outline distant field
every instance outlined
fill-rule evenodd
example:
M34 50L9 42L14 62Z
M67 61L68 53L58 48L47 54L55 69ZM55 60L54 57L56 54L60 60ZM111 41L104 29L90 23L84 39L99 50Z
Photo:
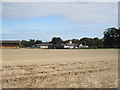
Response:
M109 88L109 87L113 88L118 86L118 72L117 68L118 60L118 50L116 49L81 49L77 50L71 49L44 49L3 49L2 53L3 73L3 88L53 88Z

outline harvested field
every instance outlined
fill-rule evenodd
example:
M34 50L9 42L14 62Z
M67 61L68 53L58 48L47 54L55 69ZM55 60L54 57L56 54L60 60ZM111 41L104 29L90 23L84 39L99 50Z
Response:
M2 56L3 56L2 61L3 59L3 71L2 76L3 74L3 80L2 82L3 88L114 88L118 87L118 50L116 49L86 49L74 50L70 49L64 50L60 50L54 49L56 50L44 49L3 49Z

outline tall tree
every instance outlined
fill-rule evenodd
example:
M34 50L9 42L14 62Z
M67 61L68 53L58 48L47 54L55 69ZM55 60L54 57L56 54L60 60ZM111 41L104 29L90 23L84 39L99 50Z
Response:
M104 35L104 39L103 37L104 41L104 47L111 48L115 48L119 47L119 41L118 43L120 36L120 29L118 29L114 27L113 28L109 28L105 30Z

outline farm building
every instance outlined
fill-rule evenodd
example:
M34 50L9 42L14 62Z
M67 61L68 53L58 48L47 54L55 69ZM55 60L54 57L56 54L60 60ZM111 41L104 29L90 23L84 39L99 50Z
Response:
M33 48L37 48L48 49L63 49L65 47L63 45L59 44L54 44L48 43L46 44L35 44L31 47Z
M13 41L9 40L11 41L0 41L0 48L20 48L21 42L19 41Z
M33 48L37 48L48 49L67 49L78 48L79 45L75 43L72 43L71 39L68 43L56 44L48 43L44 44L46 43L42 44L35 44L31 47Z
M68 43L67 42L64 46L64 48L72 49L73 48L78 48L78 44L74 43L72 43L72 40L69 40Z
M86 45L81 44L80 43L79 48L88 48L88 46Z
M37 48L48 49L52 49L53 48L53 44L35 44L31 47L33 48Z

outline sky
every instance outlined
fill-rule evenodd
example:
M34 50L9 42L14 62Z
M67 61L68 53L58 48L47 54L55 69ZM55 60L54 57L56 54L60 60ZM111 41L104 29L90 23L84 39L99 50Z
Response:
M119 0L0 0L3 2L119 2Z
M107 28L114 27L118 27L118 3L116 2L2 2L1 6L2 5L2 18L0 18L0 20L2 24L0 27L0 34L2 35L2 39L5 40L24 40L35 39L39 39L43 41L49 41L54 37L60 37L64 40L71 39L75 38L78 39L85 37L90 37L92 38L97 37L101 38L103 37L103 33Z

